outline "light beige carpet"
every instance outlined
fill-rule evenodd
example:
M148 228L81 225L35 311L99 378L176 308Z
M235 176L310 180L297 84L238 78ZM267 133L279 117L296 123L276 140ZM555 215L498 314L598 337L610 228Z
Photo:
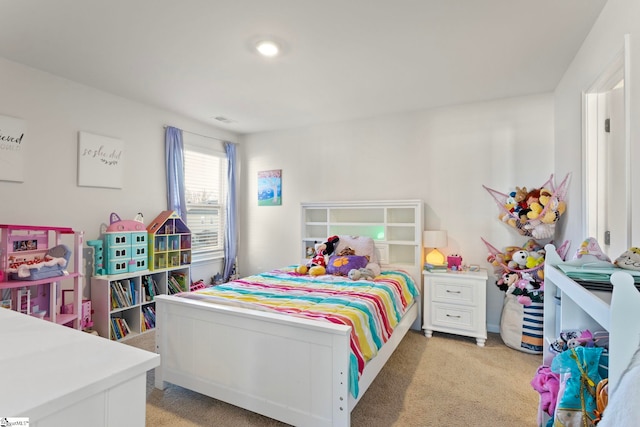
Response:
M493 426L536 426L538 395L529 384L541 361L541 356L528 354L506 347L498 334L490 334L485 348L478 347L473 339L436 333L429 340L417 331L410 331L351 414L351 422L354 427L385 426L407 427L412 426ZM164 391L153 388L154 374L152 370L148 375L146 425L150 427L167 426L285 426L279 422L170 384ZM155 347L155 334L147 334L127 341L127 344L153 351Z

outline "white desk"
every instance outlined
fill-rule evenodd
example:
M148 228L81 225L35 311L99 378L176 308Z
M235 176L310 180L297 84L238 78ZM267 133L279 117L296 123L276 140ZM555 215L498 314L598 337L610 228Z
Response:
M144 426L146 409L146 372L160 364L159 355L6 309L0 309L0 367L1 371L0 404L0 417L29 417L30 427L73 426Z

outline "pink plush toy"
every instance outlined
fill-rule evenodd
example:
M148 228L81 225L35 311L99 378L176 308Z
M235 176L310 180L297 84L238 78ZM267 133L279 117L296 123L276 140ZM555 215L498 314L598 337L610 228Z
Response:
M537 372L531 382L532 387L540 394L540 408L550 416L554 415L560 383L559 378L559 374L552 372L549 366L542 365L538 368Z

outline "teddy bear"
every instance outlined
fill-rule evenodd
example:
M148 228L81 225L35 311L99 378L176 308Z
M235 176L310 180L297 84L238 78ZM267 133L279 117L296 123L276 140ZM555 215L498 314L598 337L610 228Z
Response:
M349 247L347 247L343 249L338 253L338 256L350 256L355 255L355 250Z

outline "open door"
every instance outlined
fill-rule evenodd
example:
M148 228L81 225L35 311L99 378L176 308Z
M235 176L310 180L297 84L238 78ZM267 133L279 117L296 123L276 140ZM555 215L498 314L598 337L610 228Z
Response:
M630 247L630 172L628 162L630 154L627 142L624 70L624 54L618 58L589 91L585 93L585 169L586 215L587 237L595 237L603 250L613 260Z

